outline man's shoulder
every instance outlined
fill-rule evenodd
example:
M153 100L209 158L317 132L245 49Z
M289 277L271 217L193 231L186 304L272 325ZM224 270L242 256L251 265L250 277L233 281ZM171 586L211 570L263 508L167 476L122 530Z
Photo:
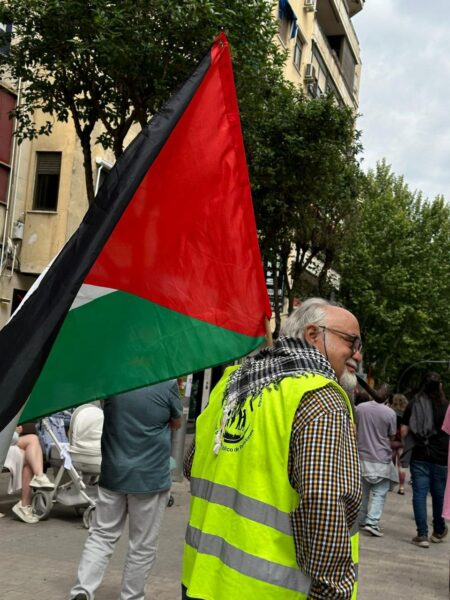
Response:
M397 416L396 412L390 406L384 405L385 410L386 409L385 413L391 418L396 418Z
M161 382L143 387L130 392L130 396L136 400L147 401L154 399L155 400L169 400L175 389L178 392L177 384L175 380L170 380Z
M390 407L382 403L379 403L375 401L370 401L359 404L356 408L356 411L359 416L363 415L370 413L370 418L377 419L390 420L396 418L396 414L394 410Z
M322 387L306 392L300 402L298 410L299 416L303 417L305 421L309 422L322 416L336 414L345 412L347 415L349 410L346 401L337 387L331 382Z

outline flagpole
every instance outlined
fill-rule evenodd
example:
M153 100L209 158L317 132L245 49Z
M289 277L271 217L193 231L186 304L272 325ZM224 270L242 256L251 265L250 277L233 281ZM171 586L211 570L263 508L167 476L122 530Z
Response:
M270 321L266 316L265 319L266 339L266 343L269 347L273 346L273 341L271 328Z

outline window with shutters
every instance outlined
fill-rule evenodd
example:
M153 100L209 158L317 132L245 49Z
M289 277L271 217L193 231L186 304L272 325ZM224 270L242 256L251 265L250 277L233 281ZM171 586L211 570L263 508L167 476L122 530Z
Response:
M36 177L33 204L33 210L57 211L61 161L61 152L37 152L37 156Z
M8 55L10 48L10 39L12 32L12 25L11 21L6 23L0 23L0 54Z
M11 168L11 155L13 131L13 120L9 118L9 113L15 108L16 102L16 97L3 87L0 87L0 203L6 203L7 199L8 186Z
M294 49L293 60L294 65L299 72L300 72L301 59L302 56L303 42L299 35L297 35Z

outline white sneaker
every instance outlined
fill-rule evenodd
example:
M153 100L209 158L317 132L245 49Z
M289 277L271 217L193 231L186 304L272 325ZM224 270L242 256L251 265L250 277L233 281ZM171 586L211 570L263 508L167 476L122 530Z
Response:
M381 531L378 525L372 525L366 524L364 528L364 530L371 534L372 536L377 537L381 537L384 535Z
M33 510L31 506L22 506L20 501L13 506L12 510L15 515L21 520L26 523L30 524L34 524L39 522L39 518L35 515Z
M45 490L53 490L55 486L54 485L49 479L46 474L42 474L40 475L35 475L31 481L30 482L30 487L35 488L37 488Z

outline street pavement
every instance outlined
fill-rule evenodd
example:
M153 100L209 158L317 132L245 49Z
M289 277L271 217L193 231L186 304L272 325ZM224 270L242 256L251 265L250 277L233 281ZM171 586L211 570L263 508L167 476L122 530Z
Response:
M7 474L0 474L0 511L7 514L0 521L0 600L68 600L68 592L74 581L79 558L87 533L73 508L55 505L48 520L34 525L27 525L12 518L11 508L18 497L6 496ZM388 495L382 522L384 537L375 538L362 533L360 549L360 587L359 600L436 600L448 598L450 541L439 544L431 544L429 550L416 547L410 543L415 531L412 513L410 486L406 486L406 496L400 496L394 492ZM189 484L185 481L173 484L174 505L166 510L156 562L147 586L146 600L179 600L180 574L184 531L187 522L189 505ZM117 547L104 581L96 596L96 600L116 600L120 587L122 567L126 549L126 534Z

